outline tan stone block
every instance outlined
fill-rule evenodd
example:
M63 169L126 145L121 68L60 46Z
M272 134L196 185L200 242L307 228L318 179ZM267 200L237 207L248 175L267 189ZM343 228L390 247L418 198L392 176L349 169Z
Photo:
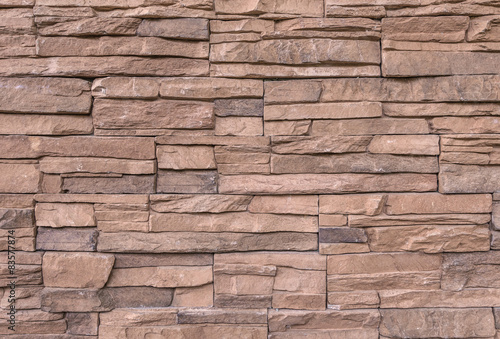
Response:
M213 213L231 212L242 211L246 211L248 206L252 199L252 196L224 195L219 194L207 195L191 195L174 194L170 195L151 195L151 208L153 211L165 213L166 212L183 213L202 213L206 212Z
M378 135L373 138L367 150L371 153L401 154L408 155L439 155L440 151L439 146L439 136L427 135L419 135L415 136L405 135Z
M391 337L399 337L403 336L409 338L434 337L440 338L453 337L457 338L462 337L490 337L496 334L493 315L491 309L482 308L456 309L424 309L398 310L381 310L381 317L380 334Z
M213 256L210 254L127 254L119 253L115 255L115 268L144 267L171 266L205 266L213 264Z
M326 298L325 293L319 294L290 293L287 292L274 292L272 298L272 308L279 309L286 309L309 310L325 310Z
M368 228L366 232L368 236L371 250L376 252L391 251L422 251L426 253L455 252L489 251L490 245L490 233L487 225L463 226L435 226L428 225L424 226L390 227L380 227Z
M33 17L33 12L31 8L11 8L9 9L3 9L0 13L0 17L2 18L2 22L0 25L0 34L31 34L35 33L35 27Z
M67 56L106 56L117 55L128 56L132 55L141 56L168 56L194 58L203 58L208 59L209 51L208 43L170 40L152 37L102 37L90 39L86 38L70 37L40 37L37 41L37 55L42 56L52 56L56 57Z
M287 332L274 332L269 335L269 339L282 339L305 338L313 336L315 338L321 339L338 338L346 338L369 339L377 339L379 338L377 329L370 328L368 329L343 329L311 330L298 330Z
M255 252L251 253L233 253L215 254L214 261L217 264L234 264L251 265L270 266L289 267L301 270L325 270L326 264L326 257L312 252L307 253L285 252Z
M178 317L180 324L219 324L217 323L226 324L267 324L267 310L261 309L250 309L246 310L234 309L193 309L191 310L179 310Z
M94 80L92 86L92 96L100 98L100 97L126 99L140 98L149 99L157 98L159 94L159 85L158 80L154 78L136 77L109 77L105 78L99 78Z
M335 311L330 310L322 311L310 311L288 310L268 310L269 332L289 332L293 333L297 330L341 329L352 329L371 328L376 329L380 320L379 312L375 310Z
M320 254L340 254L361 253L365 253L370 252L369 244L365 243L319 243L319 250Z
M471 289L457 292L447 291L411 291L405 290L379 291L380 301L380 308L408 308L431 307L459 307L463 308L478 307L487 307L498 306L500 303L500 291L497 289Z
M31 208L34 206L34 195L26 194L0 194L0 206L3 208L16 208L20 209Z
M205 76L209 74L209 65L207 60L194 59L170 57L158 58L149 58L129 56L105 56L101 57L64 57L30 58L0 59L0 76L70 76L92 78L117 75L126 76Z
M343 18L348 17L353 17L357 18L361 17L374 18L382 18L386 17L386 12L385 7L381 6L358 6L354 7L336 6L336 2L329 3L327 0L325 9L327 17L339 17Z
M158 136L155 141L159 144L186 145L205 145L228 146L253 146L258 147L265 146L269 146L270 142L270 137L263 137L227 136Z
M322 213L351 214L360 214L373 216L381 213L386 201L386 195L380 194L365 194L361 195L323 195L319 196L319 212Z
M48 202L52 203L56 202L73 203L85 203L108 204L147 204L149 201L149 195L117 194L104 195L98 194L39 194L34 196L37 202Z
M56 336L54 335L65 333L67 328L65 318L60 320L50 321L36 321L26 322L20 321L16 322L15 329L16 333L22 333L27 336L46 337L43 335ZM10 325L6 322L0 326L0 334L2 334L10 337L12 334L12 329L9 329Z
M248 211L252 213L263 213L286 214L313 215L318 215L318 196L309 196L305 195L299 196L288 195L286 196L254 196L248 206Z
M91 97L89 91L89 82L78 79L48 78L1 78L0 83L3 89L0 95L0 111L5 112L32 113L59 113L86 114L90 111Z
M122 268L115 268L112 272L106 287L137 286L166 287L188 287L204 285L213 282L212 273L212 266L161 266L157 267Z
M24 284L37 285L42 284L42 274L40 265L20 265L16 263L15 268L16 284L22 285ZM11 265L5 264L0 264L0 281L4 287L9 285L13 279L11 272ZM17 241L21 239L22 234L19 234L19 238L16 232L15 234L16 240L15 248L17 249ZM12 251L12 243L10 249ZM12 254L7 254L10 256Z
M96 225L94 217L94 207L90 204L66 204L44 203L38 203L35 209L36 219L36 225L39 226L62 227L67 226L94 226Z
M211 193L217 193L217 178L218 176L216 171L176 171L158 170L156 192L161 193L198 193L202 194Z
M42 35L82 36L109 35L135 35L141 21L140 19L132 18L115 18L95 17L93 18L85 18L74 21L62 22L52 25L39 28L38 33Z
M214 280L215 294L251 295L268 295L272 294L273 290L274 277L270 276L250 275L236 275L216 274Z
M215 121L215 135L253 136L263 135L263 123L261 117L217 117Z
M220 20L210 20L210 29L211 33L243 32L255 32L274 31L274 21L270 20L256 19L252 19L232 20L228 21Z
M45 173L110 173L133 174L155 174L155 165L154 161L146 161L119 159L105 158L69 157L47 157L40 160L40 170Z
M441 117L430 120L430 126L431 132L444 134L447 133L499 133L500 129L500 120L496 117Z
M130 175L92 176L85 176L81 174L77 176L64 177L62 187L63 192L72 193L102 193L106 194L111 193L123 193L127 194L136 193L153 193L155 179L153 175Z
M289 0L281 1L274 0L268 1L264 1L260 0L249 2L241 0L232 1L224 0L215 0L214 5L215 5L216 13L220 14L274 14L272 13L281 14L294 14L306 16L316 16L323 17L323 2L319 0L303 1L293 1Z
M268 250L281 251L313 251L318 249L317 234L312 233L283 232L263 234L223 233L183 232L170 232L143 234L143 233L130 232L128 233L104 233L99 236L98 251L109 252L161 253L182 253L186 252L197 253L206 253L240 251L264 251Z
M380 67L373 65L364 66L360 65L355 67L349 66L331 66L315 65L314 67L292 66L287 65L236 63L227 63L225 64L211 64L211 75L217 77L255 78L293 78L328 77L357 77L370 76L375 77L380 76Z
M499 109L498 104L492 103L479 103L475 104L465 103L420 103L416 104L406 103L402 104L394 103L383 103L383 111L385 115L396 117L416 117L423 116L427 117L438 116L473 116L494 115L497 110Z
M338 119L361 118L380 117L382 114L382 107L380 103L367 102L365 103L325 103L307 104L279 105L265 106L264 111L264 120L287 120L310 119Z
M43 174L41 186L42 193L50 193L57 194L61 192L62 180L61 176L57 175Z
M68 327L67 333L74 335L98 335L99 319L99 313L68 313L66 316Z
M260 80L238 79L210 78L162 78L160 81L160 96L167 98L205 99L227 98L250 97L261 97L263 94L263 82Z
M492 223L493 229L498 230L500 230L500 205L499 203L495 203L493 204L492 215Z
M380 303L379 294L377 294L383 292L371 291L354 291L350 292L328 292L328 308L336 310L360 309L365 308L378 308Z
M460 225L483 224L488 223L491 219L490 214L424 214L414 215L410 214L404 215L386 215L382 214L377 216L361 216L353 215L349 216L349 226L354 227L364 227L387 226L400 226L423 225L433 224L436 225Z
M162 169L172 169L176 170L189 169L215 169L216 166L213 147L207 146L158 146L157 151L158 167Z
M322 91L322 82L315 80L286 80L282 81L266 81L264 84L265 92L264 99L266 104L281 104L299 102L318 102Z
M328 135L362 135L385 134L428 134L429 130L427 122L422 119L396 119L388 118L386 119L366 119L360 120L356 119L335 121L337 120L317 120L313 121L311 129L311 135L317 136Z
M470 26L467 32L467 41L500 41L500 29L499 25L500 21L500 15L487 15L489 16L484 16L472 18L470 22Z
M228 264L215 264L213 269L215 274L241 275L248 275L271 276L276 276L276 266L268 265L260 265Z
M174 308L145 308L143 307L138 309L134 308L122 308L116 309L106 312L99 313L99 320L100 326L142 326L146 324L153 326L165 326L177 324L177 317L178 309Z
M331 136L312 137L306 136L296 136L292 137L278 136L272 136L272 149L273 153L284 154L311 154L334 153L346 153L363 152L367 151L367 147L373 137L365 136L343 136L339 137ZM268 124L269 122L264 123Z
M381 31L380 23L373 20L362 18L357 18L353 19L349 18L334 19L316 18L299 18L295 19L285 20L276 23L275 30L279 31L284 30L311 30L340 31Z
M263 147L255 146L215 146L215 159L218 164L247 164L251 165L264 164L269 164L270 160L270 150L268 146Z
M2 180L0 183L0 193L37 193L40 180L40 173L37 165L33 164L7 163L0 163L0 173L2 173Z
M208 20L199 18L177 18L171 19L152 20L146 19L142 21L138 28L137 33L140 36L153 36L166 38L202 40L208 40L209 36L208 25Z
M319 225L322 226L330 226L328 227L335 226L347 226L347 216L341 215L320 214L319 217Z
M211 46L210 61L217 63L227 62L232 63L262 63L286 65L318 64L335 63L340 64L345 63L376 64L380 63L380 50L378 42L363 40L343 40L321 39L283 39L279 40L264 40L254 43L250 42L236 42L216 44Z
M286 135L305 135L309 132L311 124L311 120L299 120L295 121L264 121L264 135L269 136L279 135L277 136Z
M500 181L500 174L496 166L491 166L458 165L452 164L443 164L440 166L439 185L439 191L442 193L491 193L500 190L499 179Z
M28 286L16 286L16 310L40 309L40 294L44 287L38 286L26 285ZM8 301L10 295L7 291L8 287L4 287L0 292L1 297L0 303L1 307L6 309L11 304Z
M111 99L96 99L94 103L93 115L95 127L116 129L125 128L165 128L198 129L209 128L213 127L213 104L200 102L188 102L168 100L143 101L137 100L132 100L128 101Z
M43 259L43 264L42 268L43 272L44 286L49 287L82 288L96 289L104 287L107 281L114 263L114 256L109 254L93 253L69 253L45 252Z
M214 301L214 293L213 284L208 284L203 286L195 287L189 287L185 288L181 287L177 287L175 290L171 306L186 307L213 307Z
M326 271L304 270L300 270L292 268L280 267L277 270L276 276L274 279L273 291L280 291L309 294L320 294L326 292Z
M436 176L431 174L403 174L387 174L383 175L375 174L304 174L294 175L290 174L278 175L220 176L219 181L219 192L229 194L322 194L355 192L373 192L380 191L382 187L387 191L415 191L419 192L432 191L436 191Z
M477 195L447 195L435 193L426 193L424 194L389 194L386 203L386 213L390 215L410 214L457 213L490 213L492 210L492 204L491 195L487 194Z
M251 174L270 174L271 172L269 164L219 164L218 167L218 173L222 175L230 175Z
M38 158L44 156L52 156L67 157L71 156L80 157L103 157L127 159L155 159L155 146L153 138L128 137L109 137L87 136L71 136L56 138L57 137L17 136L0 136L0 156L3 158ZM34 166L32 165L15 165L18 166ZM125 143L130 147L122 147ZM85 143L85 147L79 146ZM19 168L18 172L23 171Z
M439 172L438 159L435 157L426 156L417 157L386 154L354 153L352 154L308 155L272 155L271 160L271 172L279 174L286 173L394 173L407 172L430 173L435 173Z
M409 41L426 41L449 42L460 42L465 40L465 33L469 26L469 18L465 16L451 16L447 17L425 17L403 18L383 18L382 23L383 39Z
M246 232L250 233L273 232L282 232L286 231L295 232L318 232L318 227L317 218L312 216L292 215L285 216L272 214L258 214L243 212L229 212L218 214L206 214L152 213L150 217L150 227L152 232L172 231L175 232Z

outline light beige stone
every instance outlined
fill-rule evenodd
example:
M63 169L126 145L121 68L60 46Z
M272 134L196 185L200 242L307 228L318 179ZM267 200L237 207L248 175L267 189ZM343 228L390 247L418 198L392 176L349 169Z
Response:
M171 19L150 20L146 19L142 21L138 28L137 33L140 36L153 36L167 38L194 40L208 40L209 36L208 25L208 20L199 18L177 18Z
M136 77L109 77L105 78L99 78L94 80L92 86L92 96L96 97L115 98L125 99L130 98L148 98L150 99L157 98L159 94L159 84L156 78Z
M211 33L241 32L255 32L274 31L274 21L270 20L256 19L252 19L232 20L228 21L220 20L211 20L210 25L210 29Z
M457 292L447 291L411 291L405 290L383 291L379 291L380 303L380 308L408 308L431 307L461 307L465 308L478 307L490 307L500 305L500 292L496 289L471 289Z
M241 136L256 136L263 135L263 123L261 117L217 117L215 120L215 134L218 135Z
M344 120L319 120L313 121L311 129L311 135L317 136L326 135L362 135L385 134L428 134L429 130L427 122L422 119L396 119L389 118L385 119L365 119L361 120L356 119Z
M265 92L264 99L266 104L275 104L282 103L280 104L299 102L318 102L322 91L322 85L321 81L313 80L285 80L283 81L266 81L264 84Z
M171 305L171 306L186 307L213 307L214 303L214 291L213 284L206 284L206 285L195 287L176 287Z
M425 41L448 42L460 42L465 40L465 33L469 26L469 18L465 16L450 16L446 17L423 17L401 18L384 18L382 21L382 30L384 39L411 41Z
M274 277L270 276L252 275L238 275L216 274L214 280L214 288L216 294L251 295L268 295L272 294L274 281Z
M325 293L317 294L292 293L286 292L278 292L274 291L272 297L272 308L279 309L285 309L308 310L324 310L326 302L326 297Z
M44 284L47 287L82 288L95 289L103 288L107 281L114 263L114 256L110 254L96 253L87 253L83 252L77 253L65 252L47 252L44 254L42 267Z
M74 227L75 226L95 226L94 209L92 204L82 204L78 203L74 204L52 203L38 203L35 208L36 220L37 226L61 227L70 226Z
M487 15L489 16L484 16L472 18L470 22L470 26L467 32L467 41L500 41L500 29L499 25L500 21L500 15Z
M138 27L141 22L141 19L131 18L116 18L95 17L91 18L83 18L79 20L73 21L62 22L40 28L37 32L42 35L82 36L107 35L135 35Z
M368 148L368 152L375 153L400 154L407 155L439 155L440 151L439 146L439 136L427 135L419 135L415 136L407 135L375 135Z
M279 267L277 270L276 276L274 280L273 290L278 291L312 294L320 294L326 292L326 271L300 270L291 268Z
M319 243L319 252L324 255L333 254L333 255L340 254L364 253L370 252L370 246L366 243Z
M299 120L295 121L264 121L264 134L267 136L275 136L275 135L279 136L294 135L292 136L301 135L305 135L309 132L311 124L311 120Z
M342 136L338 137L334 136L322 136L318 137L300 136L272 136L272 149L273 153L284 154L311 154L334 153L348 153L363 152L367 151L367 147L373 137L368 136ZM265 125L269 123L266 121Z
M224 0L215 0L214 2L215 8L217 13L232 14L264 14L268 13L270 14L274 13L279 14L296 14L305 16L322 17L323 15L323 2L319 0L303 1L305 0L295 1L288 0L282 1L273 0L271 1L264 1L260 0L248 2L241 0L232 1Z
M492 209L492 204L491 195L447 195L435 193L428 193L424 194L388 194L386 213L391 215L410 214L430 214L435 213L439 214L446 213L490 213Z
M332 291L344 292L362 290L385 290L404 289L427 290L432 290L439 289L440 285L440 271L430 271L428 272L410 272L366 274L334 275L328 275L328 282L327 287L329 292Z
M217 264L234 264L251 265L270 266L289 267L299 269L325 270L326 264L326 257L313 252L304 253L292 252L274 252L233 253L215 254L214 261Z
M160 96L167 98L211 99L222 98L257 97L261 97L263 93L263 82L260 80L236 79L212 78L162 78L160 81Z
M15 114L0 114L0 118L3 123L0 127L0 134L17 134L40 135L70 135L91 134L93 131L92 119L90 116L76 115L37 115Z
M459 165L453 164L443 164L440 166L439 185L439 191L442 193L491 193L500 190L500 174L496 166Z
M328 309L341 310L353 309L368 308L378 308L380 302L379 293L384 291L376 292L378 291L353 291L351 292L332 292L328 293Z
M33 164L11 163L0 163L0 173L2 173L2 179L0 182L0 193L37 193L39 188L40 178L40 173L37 165Z
M216 167L214 152L213 147L207 146L159 146L157 150L158 168L165 169L183 170L184 169L215 169Z
M248 206L252 199L252 196L212 194L210 195L205 194L189 195L171 194L173 195L151 195L151 208L153 211L165 213L166 212L183 213L216 213L229 212L246 211Z
M254 196L248 207L248 211L254 213L263 213L286 214L316 215L318 214L318 200L317 196L297 196L290 195L286 196Z
M344 214L351 214L376 215L381 213L386 201L386 195L378 194L371 195L323 195L319 197L319 213Z
M40 168L41 172L58 174L63 173L111 173L134 174L155 174L155 165L154 161L146 161L122 159L103 158L71 157L47 157L40 160Z
M383 103L383 111L385 115L396 117L416 117L423 116L427 117L436 116L472 116L495 115L499 108L497 103L473 103L475 104L465 103L420 103L416 104L408 103L401 104L397 103Z
M429 225L427 224L442 225L460 225L483 224L488 223L491 219L490 214L461 214L455 213L453 214L415 214L393 215L388 215L382 214L375 216L371 216L353 215L349 216L349 226L354 227L394 226Z

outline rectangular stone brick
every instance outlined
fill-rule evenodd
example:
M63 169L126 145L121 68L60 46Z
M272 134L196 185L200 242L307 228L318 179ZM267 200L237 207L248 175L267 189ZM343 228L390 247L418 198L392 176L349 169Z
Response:
M392 194L388 195L386 213L392 215L405 214L460 213L490 213L492 209L492 204L491 195L447 195L435 193L428 193L426 194Z
M258 117L217 117L215 121L215 134L222 136L258 136L263 135L263 125L262 118Z
M401 291L397 290L393 291L379 291L380 303L380 308L407 308L430 307L488 307L500 305L500 292L496 289L472 289L457 292L447 291L409 291L405 290Z
M40 170L45 173L53 173L57 174L66 173L109 173L132 174L155 174L155 165L154 161L145 161L121 159L103 158L69 157L47 157L40 160Z
M25 228L30 228L34 226L34 213L33 209L22 209L0 208L0 229Z
M98 231L94 228L62 228L56 229L52 228L40 227L38 229L36 240L36 250L69 251L87 251L91 252L96 250Z
M496 166L459 165L451 164L444 164L440 166L439 183L439 191L442 193L491 193L500 190L500 174Z
M229 98L252 97L261 97L263 94L263 82L259 80L213 78L162 78L160 81L160 96L167 98L192 99L208 99Z
M141 20L134 18L116 18L94 17L92 18L85 18L74 21L63 22L41 28L37 31L41 35L83 36L108 35L135 35L138 27L141 22Z
M165 169L183 170L186 169L215 169L216 167L214 152L213 147L207 146L158 146L157 150L158 168Z
M68 115L43 115L9 114L0 114L0 119L3 123L0 127L0 134L17 134L40 135L68 135L91 134L93 131L92 119L90 116Z
M39 189L40 179L40 173L38 167L38 165L34 164L8 163L0 163L0 173L2 173L2 179L0 182L0 193L37 193Z
M78 204L38 203L35 208L36 218L36 225L39 226L60 227L73 226L79 226L83 227L88 226L95 226L94 209L92 204Z
M207 19L197 18L176 18L174 19L166 19L154 20L146 19L142 21L138 28L137 33L140 36L153 36L167 38L193 40L208 40L209 34L208 26L209 22Z
M406 135L375 135L370 144L367 150L371 153L401 154L404 155L440 155L439 142L439 137L431 135L418 135L414 136Z
M217 193L217 184L218 176L216 171L175 171L159 170L157 178L157 193Z
M309 119L340 119L359 118L380 117L382 114L382 107L380 103L319 103L315 104L276 105L264 107L264 120L286 120Z
M319 0L304 1L306 0L292 1L289 0L281 1L274 0L265 2L267 1L258 0L258 1L249 3L242 0L233 1L227 0L215 0L214 4L217 13L230 14L267 14L265 13L274 14L272 13L281 14L296 14L306 16L316 16L323 17L323 2Z
M318 196L312 196L303 195L299 196L289 195L287 196L254 196L248 206L248 211L254 213L263 213L286 214L313 215L318 215Z
M129 194L146 193L153 193L155 180L154 175L120 175L116 177L89 177L83 176L67 177L63 179L62 190L68 193L102 193L106 194L121 193Z
M313 154L336 153L351 153L366 152L368 145L373 138L370 136L341 136L337 137L325 136L316 137L304 136L272 136L272 149L273 153L282 154Z
M382 21L382 30L384 39L408 41L427 41L450 42L460 42L465 40L465 34L469 26L469 18L465 16L451 16L447 17L425 17L403 18L384 18Z
M322 82L317 80L286 80L282 81L267 81L264 83L265 91L264 99L266 104L280 104L299 102L318 102L322 92Z
M361 135L384 134L428 134L429 130L427 122L422 119L396 119L388 118L386 119L370 119L330 120L317 120L313 121L310 134L315 136L326 135Z

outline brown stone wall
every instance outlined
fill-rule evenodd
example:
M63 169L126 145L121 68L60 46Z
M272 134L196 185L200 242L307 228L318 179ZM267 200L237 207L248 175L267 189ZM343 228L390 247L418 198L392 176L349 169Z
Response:
M495 0L0 0L0 306L0 337L22 339L282 339L500 338L500 2ZM10 306L15 306L15 332L10 327Z

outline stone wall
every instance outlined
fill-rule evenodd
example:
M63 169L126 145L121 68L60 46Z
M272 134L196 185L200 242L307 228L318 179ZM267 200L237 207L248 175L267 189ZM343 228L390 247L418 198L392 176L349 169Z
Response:
M500 3L495 0L0 0L0 237L1 296L0 335L16 339L265 339L500 338ZM16 306L15 331L9 328L10 306Z

